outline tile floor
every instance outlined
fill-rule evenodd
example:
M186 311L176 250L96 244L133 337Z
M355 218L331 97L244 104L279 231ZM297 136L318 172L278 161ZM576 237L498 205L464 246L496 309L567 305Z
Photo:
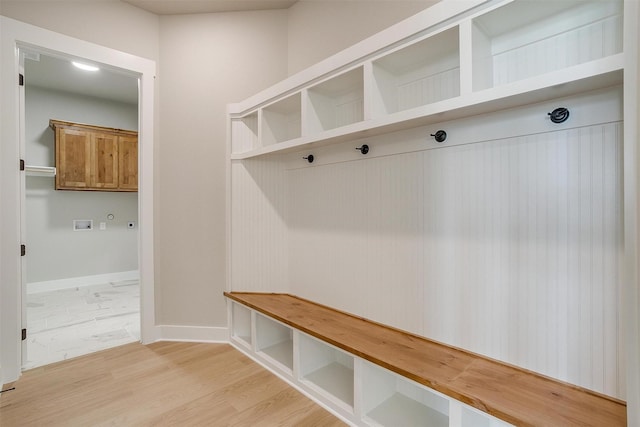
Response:
M27 295L27 361L22 369L29 369L105 349L140 340L140 295L138 279L48 292L44 292Z

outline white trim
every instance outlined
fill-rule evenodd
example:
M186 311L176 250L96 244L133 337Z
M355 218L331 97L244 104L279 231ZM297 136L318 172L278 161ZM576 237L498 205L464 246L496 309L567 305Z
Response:
M624 1L624 49L625 53L624 84L625 95L624 100L624 185L624 251L625 255L624 266L623 286L621 298L623 302L622 309L621 336L625 346L626 360L622 367L627 383L625 399L627 403L627 422L629 426L640 426L640 367L638 363L640 356L640 272L639 268L640 250L640 174L638 165L640 164L640 149L639 145L640 133L640 78L639 74L640 68L639 60L640 52L637 42L639 36L638 25L640 18L640 7L637 1Z
M139 279L139 270L133 270L131 271L118 272L95 275L69 278L29 283L27 285L27 294L32 294L51 291L75 288L79 287L103 284L120 281Z
M0 230L3 238L0 244L0 360L3 376L0 382L13 382L21 375L21 339L20 335L22 291L21 261L18 248L21 243L20 202L22 195L20 183L23 178L17 166L22 146L19 110L19 88L17 81L19 60L18 47L27 47L54 55L70 58L81 58L131 74L139 79L139 191L138 195L139 211L139 257L141 304L141 342L148 343L156 340L154 293L154 238L153 197L154 105L156 65L154 61L67 36L5 17L0 15L0 194L3 202L0 208Z
M229 333L227 327L186 326L178 325L159 325L156 327L157 331L157 341L199 342L208 343L229 343Z

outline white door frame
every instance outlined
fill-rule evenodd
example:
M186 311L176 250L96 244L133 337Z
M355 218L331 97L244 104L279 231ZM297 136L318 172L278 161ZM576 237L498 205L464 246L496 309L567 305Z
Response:
M1 373L0 384L14 381L20 376L21 368L22 265L19 250L21 242L21 214L20 201L23 196L21 185L22 174L18 167L20 156L24 151L24 123L20 123L20 92L18 84L19 64L19 47L25 47L44 52L92 61L113 69L127 72L139 79L139 186L138 201L139 215L138 242L141 297L141 341L146 344L157 339L154 307L153 198L154 94L156 66L154 61L104 47L0 16L0 236L0 363Z

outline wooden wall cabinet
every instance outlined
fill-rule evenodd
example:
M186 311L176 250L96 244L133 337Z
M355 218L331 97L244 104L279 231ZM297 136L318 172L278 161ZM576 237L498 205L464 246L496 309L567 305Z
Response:
M129 191L138 191L138 143L137 132L66 122L55 120L50 120L50 125L55 133L56 161L56 190Z

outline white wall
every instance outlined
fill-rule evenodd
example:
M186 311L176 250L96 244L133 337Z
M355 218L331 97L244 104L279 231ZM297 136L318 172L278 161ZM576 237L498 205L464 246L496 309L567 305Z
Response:
M138 266L136 229L127 229L127 221L138 221L137 193L78 191L54 191L54 178L28 176L26 182L26 226L28 250L26 277L28 283L137 270ZM53 119L133 130L137 130L137 105L121 103L34 87L28 84L30 66L38 66L27 61L26 68L26 161L28 165L55 166L54 132L49 126L49 120ZM72 232L72 219L93 219L94 231ZM99 230L99 222L107 223L107 230ZM106 218L109 212L115 216L114 221Z
M408 16L424 7L424 1L392 2L370 2L355 4L328 2L322 5L298 5L292 10L173 16L158 17L123 2L30 1L2 0L0 11L3 15L78 38L158 61L155 157L155 180L156 312L159 323L168 324L222 326L226 324L222 294L225 281L225 150L226 144L225 105L230 102L236 102L286 77L289 72L307 66Z
M300 0L288 9L288 74L293 74L318 62L438 2L440 0L375 0L371 1L361 0L350 1L338 0Z
M226 278L226 207L226 104L242 99L286 77L286 11L265 11L161 17L161 57L171 59L163 61L161 93L161 130L163 141L160 163L162 174L162 197L160 215L162 243L158 252L158 263L162 266L159 275L162 285L160 303L161 321L165 324L212 325L221 326L226 324L225 302L222 296Z
M288 292L329 306L617 397L625 398L624 341L620 325L623 251L622 219L622 91L614 89L532 106L313 149L315 161L311 166L301 159L307 151L284 156L280 164L272 158L233 162L233 249L232 289L237 291ZM543 118L557 104L570 105L575 118L560 127ZM430 147L424 136L444 128L449 135L447 145ZM365 158L352 148L365 142L372 149Z
M159 20L157 16L121 1L83 1L63 0L57 1L35 0L24 1L20 0L1 0L0 5L0 13L5 16L43 28L142 57L154 60L158 60L159 26Z

